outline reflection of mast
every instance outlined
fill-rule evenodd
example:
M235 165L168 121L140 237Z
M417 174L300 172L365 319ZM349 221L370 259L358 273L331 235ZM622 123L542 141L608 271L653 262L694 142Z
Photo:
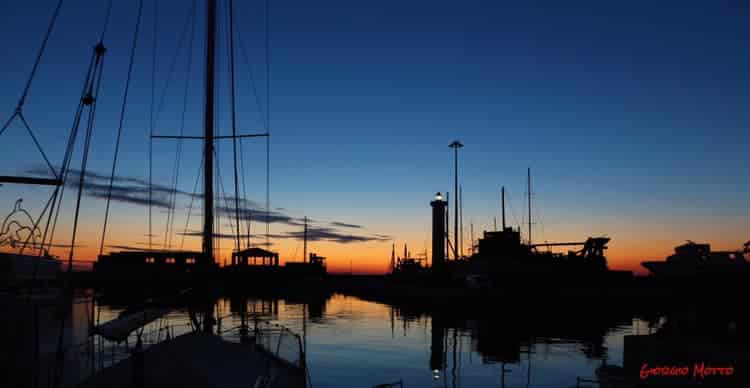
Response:
M444 351L444 326L439 318L433 316L431 319L431 336L430 359L430 368L437 377L439 371L444 369L443 355Z
M302 318L303 334L303 351L306 355L307 345L307 340L306 342L307 336L306 337L307 332L306 328L307 314L307 302L303 303L303 314Z
M456 378L457 356L457 350L456 346L457 344L457 329L455 326L453 329L452 358L453 358L452 363L452 382L453 388L456 388Z
M527 388L530 386L531 368L531 343L529 343L527 351L527 381L526 386Z

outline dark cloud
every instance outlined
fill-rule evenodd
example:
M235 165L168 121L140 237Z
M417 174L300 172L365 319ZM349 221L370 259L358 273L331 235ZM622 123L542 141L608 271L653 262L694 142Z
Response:
M147 248L134 246L126 245L105 245L109 248L122 250L135 251L141 251L146 249Z
M148 250L147 247L138 246L126 245L107 245L108 248L127 251L143 251ZM175 251L179 249L166 249L154 248L149 251Z
M348 228L360 229L364 228L361 225L351 224L341 222L337 222L335 221L330 223L331 225L336 226Z
M327 241L348 244L346 243L369 242L387 241L391 239L373 235L358 235L346 233L343 233L333 228L323 227L308 227L307 234L307 239L311 241ZM304 239L305 235L304 231L293 231L283 234L284 238L290 238L300 240Z
M271 211L266 214L265 210L256 208L240 207L239 212L239 217L241 221L264 222L283 224L295 226L300 226L300 220L279 212ZM224 205L216 207L215 211L223 217L228 217L233 221L236 217L235 206L222 206Z
M194 237L199 237L203 235L202 231L189 231L185 232L178 232L177 234L181 236ZM235 234L227 233L214 233L212 238L229 239L235 239ZM258 238L265 238L265 235L257 235L251 234L250 237L251 239ZM247 233L240 236L243 240L247 240Z
M343 233L332 228L324 227L308 227L307 236L308 241L327 241L339 243L371 242L386 241L392 240L389 236L369 235L358 235ZM270 234L267 236L271 239L289 239L302 240L305 238L304 231L294 231L284 233ZM213 238L234 239L235 235L231 233L215 233ZM188 231L190 232L178 233L180 235L195 237L202 236L202 231ZM251 234L250 238L255 240L260 239L265 239L266 234ZM241 237L246 239L246 234Z
M156 208L162 210L170 208L173 194L191 199L202 199L202 194L190 193L159 184L151 184L151 196L149 200L149 182L143 179L121 176L115 176L110 190L109 176L94 172L86 171L84 178L84 194L92 198L106 199L109 193L111 200L119 202L143 206L151 205ZM284 213L286 209L279 207L267 212L261 203L245 199L238 199L239 217L242 222L252 222L280 224L300 228L300 230L281 234L269 235L269 238L284 239L304 239L302 227L305 222L303 218L296 218ZM308 219L308 241L328 241L342 243L381 241L391 240L389 236L379 235L365 235L353 234L341 231L336 228L365 229L360 225L335 221L328 222L329 226L319 226L311 225L319 222ZM236 216L235 197L226 196L217 199L216 213L234 222ZM80 177L80 171L70 169L66 182L67 187L77 188ZM49 171L41 166L26 171L38 176L49 176ZM214 234L215 238L234 239L234 234ZM186 236L201 236L200 232L177 233ZM265 237L265 235L252 235L251 238ZM133 247L118 246L119 250Z

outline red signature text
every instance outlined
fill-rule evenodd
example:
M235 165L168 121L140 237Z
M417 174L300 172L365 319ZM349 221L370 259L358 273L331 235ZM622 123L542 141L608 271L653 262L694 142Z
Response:
M695 379L703 379L714 376L733 376L735 371L733 366L712 366L703 362L695 363L691 367L687 365L660 365L650 366L646 363L643 363L639 374L640 379L643 380L653 377L685 377L690 376Z

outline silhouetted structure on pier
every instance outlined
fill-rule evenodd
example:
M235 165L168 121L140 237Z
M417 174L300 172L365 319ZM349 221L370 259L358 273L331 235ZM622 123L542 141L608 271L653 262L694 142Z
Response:
M432 208L432 265L434 270L441 270L445 262L446 230L445 231L446 222L445 222L447 202L443 200L443 198L440 192L435 195L435 199L430 203Z
M205 256L200 252L160 250L139 250L114 252L104 255L100 255L93 266L95 277L99 282L118 281L152 281L157 282L176 280L191 280L197 271L215 267L212 259Z
M232 266L245 266L254 265L279 267L279 257L278 253L272 252L261 248L253 247L232 253ZM261 263L257 263L258 259L260 259Z

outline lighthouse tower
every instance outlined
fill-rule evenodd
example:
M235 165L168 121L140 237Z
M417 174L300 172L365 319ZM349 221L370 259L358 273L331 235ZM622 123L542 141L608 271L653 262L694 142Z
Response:
M439 191L435 196L434 200L430 203L432 207L432 265L435 270L442 268L445 262L445 214L447 203L443 198Z

